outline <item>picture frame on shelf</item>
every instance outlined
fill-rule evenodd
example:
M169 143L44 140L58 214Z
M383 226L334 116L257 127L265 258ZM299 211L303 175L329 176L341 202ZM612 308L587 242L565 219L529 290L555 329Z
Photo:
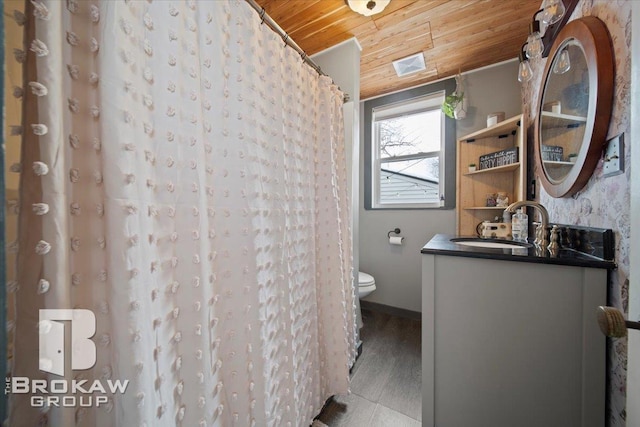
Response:
M512 148L506 149L480 156L479 161L479 170L484 170L516 163L519 161L518 157L519 151L517 146Z

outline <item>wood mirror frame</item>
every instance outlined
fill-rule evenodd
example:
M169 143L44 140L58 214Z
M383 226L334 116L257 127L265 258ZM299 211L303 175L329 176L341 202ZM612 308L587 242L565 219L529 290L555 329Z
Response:
M538 174L547 193L555 198L571 196L584 187L590 178L600 158L605 143L610 121L613 101L614 69L614 62L611 39L605 24L596 17L589 16L572 21L561 30L552 47L545 68L539 93L534 131L535 141L535 156L538 168ZM555 59L570 39L581 46L584 53L588 70L589 93L588 98L588 110L583 139L575 164L562 180L556 181L548 177L542 160L541 147L543 142L541 133L543 104L545 91Z

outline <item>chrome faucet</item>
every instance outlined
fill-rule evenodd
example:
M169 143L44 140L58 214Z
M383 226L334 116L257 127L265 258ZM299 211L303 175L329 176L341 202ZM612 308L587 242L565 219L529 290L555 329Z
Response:
M518 201L511 204L505 209L505 212L514 213L519 208L526 206L530 206L537 209L540 213L541 221L536 228L534 245L546 248L549 243L547 235L547 230L549 222L549 215L547 210L544 206L537 202L524 200L525 201Z

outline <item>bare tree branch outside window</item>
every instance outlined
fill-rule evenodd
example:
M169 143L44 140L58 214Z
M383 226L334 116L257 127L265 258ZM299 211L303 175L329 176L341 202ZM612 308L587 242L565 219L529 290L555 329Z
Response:
M399 147L403 148L412 147L416 147L419 140L419 135L411 135L405 128L399 120L392 119L379 122L380 142L381 157L392 157L398 155L399 150L396 149Z
M396 156L411 155L418 154L429 150L429 145L424 143L426 139L424 133L428 131L423 124L418 125L412 116L406 116L379 121L379 137L380 157L386 165L385 169L393 173L403 173L410 176L430 179L437 182L439 178L439 159L431 157L420 158L398 162L384 162L384 159L392 159ZM415 116L425 116L429 114L423 112ZM440 114L439 111L431 114Z

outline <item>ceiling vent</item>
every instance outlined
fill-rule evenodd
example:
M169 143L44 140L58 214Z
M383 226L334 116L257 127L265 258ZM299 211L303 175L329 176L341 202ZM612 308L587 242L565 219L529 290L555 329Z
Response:
M424 57L422 52L415 54L392 62L398 77L406 76L413 73L425 70L426 68Z

